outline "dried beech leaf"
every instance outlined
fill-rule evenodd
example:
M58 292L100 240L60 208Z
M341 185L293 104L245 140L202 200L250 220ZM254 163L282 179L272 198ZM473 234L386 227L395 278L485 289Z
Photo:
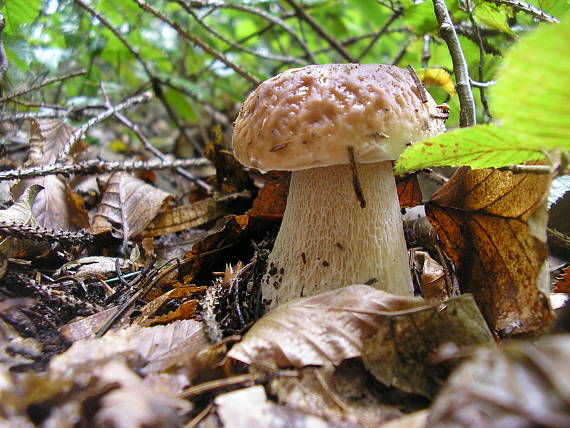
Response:
M227 356L248 364L259 361L282 367L294 366L298 368L310 365L339 364L346 359L360 356L363 348L363 341L375 332L378 321L389 312L417 307L423 304L422 299L392 295L366 285L352 285L341 289L306 298L298 299L278 307L256 322L240 342L231 349Z
M52 359L50 363L50 370L63 373L71 367L93 366L119 355L135 359L142 359L146 364L144 369L145 373L163 371L176 365L194 361L197 354L207 348L208 344L201 323L193 320L180 320L164 326L142 327L135 325L128 328L110 331L104 337L76 341L68 350ZM200 367L190 367L190 371L199 371Z
M422 204L422 193L418 179L417 174L408 174L410 175L398 176L396 178L396 183L399 201L401 208L410 208Z
M224 428L273 427L285 427L289 426L299 428L355 428L360 425L342 421L327 421L316 416L299 411L292 407L281 406L268 400L263 386L254 386L223 394L215 398L216 411Z
M72 342L80 340L94 337L96 334L117 311L117 307L111 307L111 308L95 313L86 317L74 320L62 326L59 330L66 338ZM127 327L130 321L130 316L134 309L132 307L124 313L122 317L117 320L113 325L113 329L117 329Z
M146 326L156 324L169 322L181 319L189 319L195 315L198 301L194 298L203 293L207 288L190 285L175 288L161 295L143 307L141 315L134 322ZM160 315L156 314L165 304L174 299L185 299L175 309Z
M0 210L0 222L7 223L11 223L19 225L37 226L37 222L32 212L32 207L36 199L38 194L43 188L42 186L35 184L27 188L15 203L9 209Z
M446 346L452 346L460 351L466 347L477 346L493 346L495 342L472 296L466 295L433 305L384 316L380 321L377 333L369 340L365 342L362 359L365 365L381 383L387 386L394 386L408 393L418 394L430 398L434 396L442 382L447 378L454 363L443 362L437 363L433 358Z
M253 202L252 208L247 213L248 216L254 218L258 217L259 218L271 220L276 219L281 219L285 210L288 194L290 174L286 173L282 173L273 180L264 185L259 191L257 196Z
M194 228L216 220L224 216L226 211L212 198L209 198L187 205L168 209L160 212L146 227L140 236L147 237L154 237L166 234Z
M31 125L30 146L25 164L27 167L48 165L55 162L76 128L66 124L62 119L45 119L41 120L35 119L31 119ZM82 142L78 141L72 149L71 153L73 160L77 160L78 155L86 149L86 145Z
M98 381L97 386L99 390L111 390L100 398L100 406L93 418L95 426L122 427L171 427L180 425L178 411L183 410L188 411L191 407L189 402L175 397L176 391L154 388L140 378L122 362L114 361L98 368L95 373Z
M444 268L430 256L428 252L424 251L414 251L414 266L419 274L420 286L424 299L431 301L440 301L445 300L451 297L451 290L448 290L448 287L446 283L446 272Z
M446 253L455 265L462 292L472 292L491 329L502 335L528 334L544 331L553 320L553 315L545 297L548 286L546 263L546 210L544 204L550 181L549 175L517 174L490 169L476 170L461 168L454 175L432 198L426 208L429 219L438 233Z
M536 344L526 343L512 343L501 351L482 350L473 358L458 368L451 376L446 385L433 404L426 426L442 428L484 428L488 427L499 428L566 427L570 426L570 378L567 373L570 362L570 335L547 336Z
M106 232L112 230L116 237L127 238L139 235L157 214L170 194L132 176L122 173L113 173L109 179L106 190L99 205L97 213L94 218L91 229L94 234Z

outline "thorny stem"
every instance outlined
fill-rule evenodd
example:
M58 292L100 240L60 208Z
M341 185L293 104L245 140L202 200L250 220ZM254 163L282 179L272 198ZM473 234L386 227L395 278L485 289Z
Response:
M208 160L204 158L197 158L195 159L182 159L170 161L163 161L158 159L147 161L103 161L95 159L82 162L75 164L53 164L45 166L6 171L0 172L0 181L16 179L20 179L58 174L65 174L88 175L122 171L153 170L173 169L177 168L203 166L210 164Z
M97 116L91 119L84 124L73 133L62 150L57 159L58 162L62 162L68 155L75 143L81 139L87 131L89 129L96 124L104 120L122 110L133 105L149 102L152 98L152 94L149 92L145 92L145 93L132 97L117 105L108 109Z
M493 3L499 5L507 5L511 7L516 11L524 12L531 15L537 19L545 22L556 23L561 22L556 18L548 14L542 10L526 2L518 0L484 0L489 3Z
M434 5L434 11L440 27L440 34L448 46L452 60L456 82L456 88L460 103L460 127L466 127L474 126L476 123L476 110L473 95L471 90L470 81L467 64L456 33L455 29L444 0L432 0Z
M353 58L347 50L333 37L312 18L308 13L293 0L285 0L285 2L292 6L296 13L299 18L307 22L313 29L316 33L324 39L346 60L351 63L359 62L354 58Z
M44 80L44 81L38 84L28 88L25 88L21 90L8 95L6 97L0 98L0 103L4 103L13 99L29 93L42 88L51 84L59 82L82 75L86 74L86 70L78 70L80 71L73 72L66 75L56 77Z
M257 86L262 82L259 79L248 72L238 65L229 60L224 54L213 48L198 38L184 30L179 24L161 13L151 5L142 0L131 0L134 2L142 9L147 12L150 13L160 20L166 23L180 35L199 47L209 54L220 60L222 62L227 66L254 85Z

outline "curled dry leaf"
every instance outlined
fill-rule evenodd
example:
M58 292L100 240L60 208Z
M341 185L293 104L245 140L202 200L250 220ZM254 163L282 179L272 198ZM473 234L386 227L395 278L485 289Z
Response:
M453 354L461 354L467 348L477 346L494 346L495 342L472 296L466 295L437 304L387 315L379 320L377 333L369 340L365 342L362 358L366 367L381 382L387 386L394 386L408 393L418 394L429 398L433 397L442 383L456 364L456 360L443 360L440 354L451 347Z
M197 298L206 291L206 287L201 287L190 285L186 286L177 287L161 295L143 307L141 314L135 321L138 324L146 326L151 325L165 323L182 319L189 319L195 315L198 302ZM165 304L174 299L184 299L176 307L162 314L158 313Z
M438 233L445 251L454 262L462 292L472 292L491 329L503 336L536 333L546 330L554 318L544 294L548 292L548 273L546 267L546 211L545 202L551 177L547 175L517 174L490 169L472 170L462 167L432 198L426 208L429 219Z
M570 335L560 335L547 337L535 344L522 342L509 344L502 351L480 350L475 357L461 366L453 373L445 387L438 396L432 407L426 426L442 428L475 428L492 427L497 428L566 427L570 426L570 378L567 373L570 362Z
M310 365L340 364L344 359L361 356L363 347L363 341L374 333L380 320L391 311L397 311L421 306L423 301L417 298L397 296L378 290L366 285L354 285L307 298L298 299L278 307L256 322L240 343L236 344L228 353L228 357L250 364L259 361L281 367L293 366L299 368Z
M94 217L91 229L93 234L97 234L111 231L116 237L129 238L140 234L157 214L167 199L171 197L170 194L130 175L123 173L114 173L110 177L97 212Z

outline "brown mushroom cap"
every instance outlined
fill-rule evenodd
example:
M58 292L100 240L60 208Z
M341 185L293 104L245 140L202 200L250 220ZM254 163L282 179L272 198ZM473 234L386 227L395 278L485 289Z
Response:
M396 159L407 144L445 131L444 123L433 99L427 92L424 102L414 81L408 70L389 65L328 64L324 65L314 65L288 70L262 83L245 101L236 121L232 140L235 156L244 165L265 170L295 170L349 163L347 146L353 146L356 160L362 163L377 162Z

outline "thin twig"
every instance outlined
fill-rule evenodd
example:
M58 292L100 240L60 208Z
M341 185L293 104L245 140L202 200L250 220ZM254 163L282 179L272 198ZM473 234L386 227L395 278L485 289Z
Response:
M91 6L87 4L82 0L72 0L100 22L114 34L117 39L121 42L140 64L151 83L155 94L162 104L171 120L184 138L188 141L192 141L186 134L184 128L181 124L177 116L166 99L161 88L157 83L158 81L156 77L150 69L147 63L142 57L140 53L129 43L125 36ZM200 151L201 147L195 146L196 150Z
M486 2L493 3L497 5L507 5L511 7L518 12L523 12L531 15L537 19L545 22L556 23L560 22L557 18L530 4L526 2L518 0L485 0Z
M80 70L65 75L47 79L40 83L31 87L20 90L6 96L7 97L0 98L0 103L4 103L13 99L27 94L42 88L51 84L59 82L82 75L86 74L86 70Z
M413 39L413 37L409 37L402 45L401 49L400 50L392 61L392 65L397 65L404 56L406 54L407 50Z
M312 27L314 31L324 39L346 60L351 63L358 62L350 53L315 20L301 7L293 0L285 0L288 4L292 6L296 13L298 17L308 23Z
M149 102L152 98L152 95L149 91L141 94L134 96L119 104L106 110L100 114L94 117L85 123L73 133L62 150L57 159L60 162L64 160L68 155L75 143L80 140L89 129L96 124L106 119L124 109L133 105Z
M474 126L476 123L476 110L472 92L471 90L470 81L467 64L456 33L455 29L444 0L432 0L434 5L434 11L439 24L439 31L441 36L447 44L452 60L456 82L456 88L460 103L460 126L465 127Z
M299 65L306 65L307 61L298 58L293 56L288 56L257 52L257 51L249 49L227 38L221 34L215 29L210 26L201 18L197 15L186 1L182 0L176 1L204 28L214 36L230 46L236 49L257 57L263 59L274 61L280 61L286 63L291 63Z
M146 161L104 161L96 159L85 161L75 164L54 164L0 172L0 181L16 179L20 179L58 174L92 175L112 172L127 171L129 172L141 170L158 170L204 166L209 165L209 160L204 158L197 158L193 159L180 159L169 161L164 161L157 159Z
M367 54L382 36L387 32L389 27L396 19L400 17L404 9L401 7L395 11L390 17L379 31L375 34L373 38L366 47L357 58L357 62L360 62ZM341 43L342 47L344 45Z
M166 16L152 6L142 0L131 0L134 2L142 9L147 12L150 13L160 20L167 24L176 31L179 35L188 40L202 49L206 52L219 60L255 86L258 86L261 82L259 79L248 72L238 65L229 60L223 53L215 49L195 36L186 31L176 22Z
M495 80L491 80L486 82L481 82L470 79L471 85L472 87L483 88L489 88L494 85L496 84L496 81Z
M167 160L165 155L150 143L137 124L131 121L119 112L115 113L115 117L128 128L132 130L147 150L159 159L163 161ZM197 183L209 193L211 190L211 186L200 178L194 176L192 173L181 168L175 168L176 172L187 179ZM110 102L105 94L106 105L107 109L111 107ZM102 90L104 93L104 87L102 84Z
M289 26L286 22L279 18L274 16L263 10L247 5L235 3L228 3L220 1L194 1L176 0L179 1L184 1L194 8L204 8L208 7L215 8L224 8L237 10L259 16L275 25L280 27L292 36L299 44L305 53L309 61L314 64L317 63L317 60L303 39L299 37L296 31Z
M429 65L429 61L431 58L431 53L430 49L431 43L431 35L427 34L423 36L424 45L423 43L423 45L421 61L422 65L423 68L427 68Z
M483 44L483 40L480 33L479 28L475 20L473 13L473 9L471 8L470 1L466 0L466 6L470 21L475 31L476 40L479 48L478 76L479 80L483 81L484 77L485 49ZM481 102L485 116L488 120L492 119L490 112L485 90L487 88L480 86L478 86L480 97ZM470 79L470 83L473 81Z

